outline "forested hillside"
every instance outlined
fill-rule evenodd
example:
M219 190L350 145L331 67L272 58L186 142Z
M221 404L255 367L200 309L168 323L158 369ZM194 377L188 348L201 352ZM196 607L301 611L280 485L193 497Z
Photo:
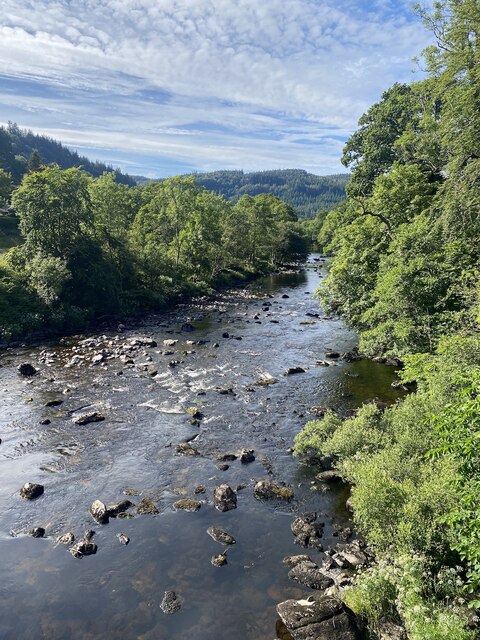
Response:
M358 129L346 144L342 162L352 170L347 201L328 214L319 234L319 242L331 256L331 267L319 294L326 306L339 312L360 334L360 350L368 356L401 358L404 366L400 373L403 384L418 388L401 403L386 409L373 403L363 406L354 417L343 419L331 411L321 420L310 422L296 440L296 453L332 457L343 479L352 484L351 502L357 527L376 551L378 563L363 572L343 596L353 609L367 620L372 631L382 637L388 625L401 625L411 640L458 640L478 638L467 609L480 606L480 131L480 4L475 0L451 0L436 4L432 13L417 9L438 43L423 53L428 77L411 85L395 84L361 117Z
M0 168L11 174L13 180L17 185L21 180L22 176L31 168L35 168L42 164L56 163L63 169L75 167L80 167L93 176L98 177L104 173L114 171L117 182L131 186L135 186L136 182L133 178L98 161L94 162L63 145L54 139L42 135L34 134L31 130L21 129L16 123L9 123L7 127L0 127Z
M208 292L213 287L269 271L280 262L305 257L307 245L293 209L274 196L263 194L255 197L243 196L235 205L197 185L194 178L177 177L136 187L119 184L114 173L106 173L95 179L78 167L64 170L55 165L48 167L40 165L26 174L20 186L12 194L12 204L17 214L23 242L6 253L0 263L0 337L24 335L45 327L62 330L85 326L93 318L102 314L128 313L147 308L157 308L181 296Z
M269 193L283 200L293 207L300 218L312 218L320 209L329 209L345 199L345 186L348 180L348 174L342 174L326 176L318 176L299 169L275 170L247 173L240 171L220 171L195 174L197 183L235 203L244 195L254 196L263 193Z

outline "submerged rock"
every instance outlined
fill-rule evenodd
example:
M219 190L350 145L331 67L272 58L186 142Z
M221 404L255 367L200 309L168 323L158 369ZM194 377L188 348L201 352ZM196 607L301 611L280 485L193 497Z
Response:
M290 500L293 498L294 494L293 490L289 487L277 484L271 480L262 480L257 482L254 488L254 494L257 499L277 499Z
M106 505L101 501L97 499L92 504L89 509L90 513L96 522L100 524L107 524L109 521L109 513Z
M144 497L137 506L137 512L139 515L152 514L158 514L159 511L154 501L150 498Z
M39 484L27 482L20 490L20 496L25 499L32 500L36 499L44 493L44 487Z
M73 533L72 532L68 532L68 533L60 535L56 539L57 544L61 544L68 545L73 544L74 540L75 542L75 537Z
M223 512L237 508L237 497L233 490L226 484L222 484L214 489L214 504L216 509Z
M222 544L231 545L237 543L234 537L227 533L222 529L211 526L207 529L207 533L216 541Z
M95 411L96 412L85 413L75 417L72 420L75 424L80 425L86 425L92 423L99 422L105 420L105 416L100 413Z
M278 614L292 636L294 640L358 640L362 637L355 620L353 613L342 604L338 599L327 596L310 595L304 599L285 601L276 606Z
M161 610L166 614L172 614L180 610L181 606L181 600L174 591L166 591L164 595L163 599L160 605Z
M200 454L197 449L196 449L186 442L181 442L183 443L178 444L176 448L176 451L177 455L192 456L199 456Z
M196 512L200 510L201 506L201 502L197 500L186 498L187 499L182 499L175 502L172 506L177 510L181 510L191 512Z
M291 567L294 567L299 564L303 562L312 562L310 556L303 554L300 555L288 556L284 558L282 562L287 565Z

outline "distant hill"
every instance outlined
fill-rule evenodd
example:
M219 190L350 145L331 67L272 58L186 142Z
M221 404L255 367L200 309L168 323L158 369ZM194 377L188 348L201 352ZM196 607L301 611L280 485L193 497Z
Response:
M263 193L271 193L291 205L296 211L300 218L312 218L320 209L329 209L346 198L345 193L345 186L350 176L346 174L340 174L325 176L318 176L299 169L289 169L285 170L270 170L258 172L246 173L242 171L217 171L209 173L194 174L197 183L235 203L242 196L246 194L253 196Z
M20 128L16 123L9 123L7 127L0 127L0 167L10 172L14 179L18 183L27 169L27 164L32 152L36 149L43 164L57 163L63 170L73 167L81 167L96 178L107 171L114 171L118 182L131 186L136 185L136 180L130 176L101 162L94 162L72 150L52 138L36 134L29 130Z

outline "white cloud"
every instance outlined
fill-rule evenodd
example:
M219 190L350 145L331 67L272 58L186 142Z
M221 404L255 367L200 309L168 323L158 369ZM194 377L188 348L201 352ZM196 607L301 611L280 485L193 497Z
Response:
M412 58L428 41L423 29L396 0L378 0L373 5L353 0L267 0L92 0L78 0L66 3L60 0L3 0L0 21L0 72L14 78L31 80L54 89L55 96L31 95L14 105L9 95L0 96L0 116L3 120L9 108L19 123L51 130L64 128L70 139L83 137L83 132L107 138L116 137L113 148L127 150L136 145L165 146L165 153L189 153L200 163L202 148L195 146L194 138L203 144L213 142L208 152L218 154L218 166L246 143L242 136L250 132L251 155L259 161L271 162L276 154L292 153L292 160L284 166L306 166L313 153L326 153L317 147L315 133L337 128L346 133L352 130L364 109L395 81L409 80ZM192 135L192 125L199 122L229 128L229 133ZM303 129L302 139L312 136L312 147L295 143L285 134L294 124ZM318 158L318 168L333 160L330 154ZM27 122L14 114L35 113ZM155 91L165 92L168 98L155 100ZM280 140L263 139L273 132ZM173 137L178 139L173 147L166 143ZM189 145L179 139L188 135ZM231 151L222 154L222 146ZM67 97L60 95L67 88Z

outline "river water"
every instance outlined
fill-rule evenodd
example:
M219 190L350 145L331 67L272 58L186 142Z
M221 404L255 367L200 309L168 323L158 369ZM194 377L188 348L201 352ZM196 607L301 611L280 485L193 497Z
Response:
M346 524L345 491L313 492L311 483L315 471L300 464L287 450L315 406L330 406L343 413L372 398L393 402L400 394L390 387L395 373L390 367L366 361L315 366L329 348L343 352L355 346L355 336L339 319L325 319L312 295L322 275L322 265L312 256L306 268L298 273L274 275L256 282L245 290L225 293L216 300L183 306L162 315L150 316L139 325L105 333L104 344L117 347L140 335L156 339L158 346L139 349L133 353L134 364L123 364L115 357L93 366L88 360L103 347L92 350L78 344L85 336L64 339L59 342L1 352L0 356L0 638L6 640L49 639L194 640L272 640L275 636L276 604L307 591L290 581L282 557L304 552L295 544L289 527L295 513L314 510L322 513L325 524L324 546L335 543L334 525ZM137 504L144 496L152 498L160 511L157 515L135 515L129 519L112 519L104 526L94 522L87 509L96 498L111 504L127 497ZM265 478L286 482L296 494L290 503L260 502L252 495L255 481ZM97 555L76 559L55 538L71 530L78 540L91 527L96 531ZM228 551L228 565L213 567L210 558L224 549L205 532L211 524L226 530L238 541ZM222 514L213 507L213 488L224 482L237 489L238 508ZM229 469L220 471L218 456L245 448L256 450L254 463L228 462ZM174 590L183 603L180 612L167 616L159 606L166 590ZM33 502L20 498L19 489L27 481L43 484L46 492ZM175 511L172 503L183 497L199 498L203 503L198 513ZM71 421L81 410L102 412L106 420L81 426ZM40 371L31 380L17 375L17 365L31 361ZM201 455L190 457L176 455L176 445L188 439ZM197 406L204 416L199 425L192 424L187 408ZM254 384L265 372L279 380L266 388ZM39 540L27 535L31 527L44 527L47 535ZM306 373L284 376L288 367L303 367ZM131 538L127 547L119 543L120 532ZM66 367L78 353L89 357ZM166 339L179 340L172 348L162 345ZM205 485L205 494L194 495L197 485ZM185 321L193 325L194 331L181 331ZM45 407L50 400L63 401L59 406Z

